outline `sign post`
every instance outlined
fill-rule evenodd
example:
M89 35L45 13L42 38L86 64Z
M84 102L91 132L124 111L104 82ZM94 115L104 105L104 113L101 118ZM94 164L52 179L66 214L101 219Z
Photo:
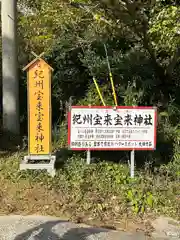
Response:
M86 157L86 163L89 165L91 162L91 151L89 150L87 150Z
M91 152L89 148L86 153L86 162L88 166L91 162ZM91 107L91 104L87 105L90 107ZM91 99L90 98L90 100L91 100Z
M131 151L131 169L130 173L132 178L134 177L134 160L135 150L139 151L148 150L156 150L156 133L157 111L155 107L147 107L141 106L137 107L131 106L117 106L115 110L110 106L72 106L69 113L68 122L68 144L70 149L75 150L83 150L87 151L98 150L124 150Z
M131 178L134 178L134 173L135 159L135 152L133 149L130 154L130 174Z
M55 174L55 162L56 158L51 153L51 119L51 73L53 70L41 57L44 53L38 56L34 53L33 54L36 58L26 66L23 70L27 72L28 80L27 78L28 106L28 156L25 156L23 160L20 165L20 170L29 169L46 169L53 177ZM39 163L43 161L44 163Z

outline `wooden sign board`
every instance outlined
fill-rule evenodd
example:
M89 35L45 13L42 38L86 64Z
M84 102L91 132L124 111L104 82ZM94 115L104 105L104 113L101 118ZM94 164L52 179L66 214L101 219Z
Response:
M28 79L27 80L28 104L28 156L24 156L24 157L20 164L20 170L25 170L29 169L36 170L46 170L53 178L55 175L55 166L56 156L52 155L51 148L51 128L52 130L51 115L51 73L53 70L41 57L44 53L39 56L32 52L32 53L36 58L26 66L23 70L26 70Z
M28 147L29 151L29 155L47 155L51 153L51 71L53 70L42 58L37 58L25 67L24 70L28 69L27 70L28 80L27 79L28 101L28 138L29 142Z

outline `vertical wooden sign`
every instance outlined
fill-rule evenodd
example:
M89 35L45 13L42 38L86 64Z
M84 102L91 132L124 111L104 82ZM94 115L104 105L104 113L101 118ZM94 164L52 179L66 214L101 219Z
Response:
M27 80L28 102L28 141L29 139L28 145L29 155L51 155L51 73L53 70L42 58L38 57L28 64L23 70L26 70L28 78Z

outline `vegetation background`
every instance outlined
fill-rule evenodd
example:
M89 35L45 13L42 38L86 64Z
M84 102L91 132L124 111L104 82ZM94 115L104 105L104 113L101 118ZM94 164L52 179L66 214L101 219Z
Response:
M180 138L180 84L179 80L180 66L180 0L139 0L135 1L127 0L76 0L71 2L66 0L19 0L18 25L20 88L21 132L22 136L27 136L26 74L22 72L22 68L33 59L32 50L38 54L45 51L45 59L54 69L52 84L53 142L54 150L65 149L67 145L67 114L68 106L72 104L93 105L100 105L101 103L92 80L93 76L97 79L107 105L114 105L113 100L104 48L104 44L106 45L116 90L119 105L133 105L154 106L158 108L157 150L153 152L136 152L136 158L137 172L134 181L129 176L127 164L129 157L129 152L110 152L92 153L96 160L90 167L84 164L84 153L75 154L68 152L68 159L64 164L62 163L56 179L52 180L45 175L34 173L20 174L17 170L17 160L21 155L20 151L6 161L2 158L1 168L3 181L8 182L8 186L13 181L17 184L22 184L25 178L29 179L25 188L35 189L31 182L36 182L36 187L41 185L42 181L45 189L43 194L47 193L47 187L54 191L56 202L52 207L48 202L48 207L45 211L53 212L70 211L76 206L76 213L72 216L82 217L82 211L86 219L111 219L113 223L124 214L130 216L146 214L165 214L180 218L180 148L179 144ZM26 149L26 137L24 137L23 148ZM60 197L62 206L57 202ZM22 204L21 209L26 206ZM15 195L19 196L16 191Z

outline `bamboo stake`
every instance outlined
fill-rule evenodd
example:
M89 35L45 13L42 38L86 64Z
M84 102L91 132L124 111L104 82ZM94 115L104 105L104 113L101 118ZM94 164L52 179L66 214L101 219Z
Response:
M109 72L109 76L112 88L113 95L115 104L117 106L118 105L117 102L117 98L115 90L113 78L111 70L109 61L107 51L106 45L104 43L104 47L106 55L107 63Z
M102 102L105 107L106 105L104 101L103 97L100 91L99 87L95 78L93 76L93 80L96 87L96 89Z

